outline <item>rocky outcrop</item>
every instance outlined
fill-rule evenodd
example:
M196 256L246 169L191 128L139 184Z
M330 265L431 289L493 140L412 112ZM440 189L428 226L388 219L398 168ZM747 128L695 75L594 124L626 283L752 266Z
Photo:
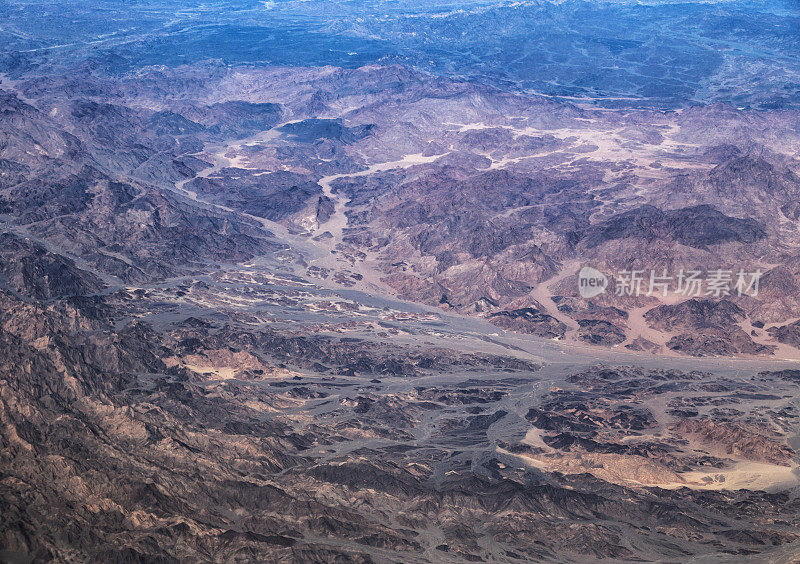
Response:
M778 444L766 435L731 424L721 424L705 419L694 419L682 421L675 426L675 430L685 436L696 436L704 445L713 450L721 450L725 453L740 456L747 460L760 461L786 465L791 461L795 454L793 450L786 445Z
M489 315L489 319L491 323L503 328L519 332L533 334L540 337L547 338L563 338L567 328L562 322L553 317L534 308L524 308L520 309L496 312Z
M613 217L588 229L580 243L590 248L599 246L608 241L630 238L647 241L661 241L670 240L692 247L700 248L732 242L750 244L766 237L766 230L758 222L750 218L742 219L727 216L709 205L702 205L693 207L664 211L651 206L645 206Z
M581 340L592 344L604 346L614 346L623 343L626 339L625 331L619 327L607 321L590 319L582 319L578 321L579 326L578 337Z
M772 345L764 345L753 340L739 325L746 317L745 312L735 304L728 300L691 299L674 305L662 305L648 311L644 316L649 325L660 330L677 333L667 341L667 347L678 352L695 356L726 356L740 353L754 355L768 355L773 353L776 347Z
M44 247L24 238L3 232L0 236L0 274L3 286L30 297L45 300L50 298L92 294L104 288L104 283L96 276L77 267L73 261L63 256L47 251Z

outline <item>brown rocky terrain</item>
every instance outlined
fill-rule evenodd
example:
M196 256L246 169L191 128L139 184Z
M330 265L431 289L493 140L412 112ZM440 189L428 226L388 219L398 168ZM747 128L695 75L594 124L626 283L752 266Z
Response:
M793 355L790 341L773 339L771 329L754 339L745 325L760 322L777 328L798 317L795 297L799 273L791 250L799 240L791 208L799 187L792 152L797 142L790 111L756 114L717 105L682 112L603 112L529 96L513 95L470 83L430 79L399 67L329 71L254 69L227 74L211 67L185 68L122 81L86 75L80 78L52 76L16 83L20 95L6 93L7 116L35 132L6 145L7 175L37 170L32 142L48 151L48 186L59 186L44 212L35 186L20 182L7 190L8 211L29 235L48 240L122 279L141 280L146 273L176 274L172 265L243 259L296 242L274 234L286 228L301 239L311 237L336 253L316 266L363 287L369 284L410 300L508 322L508 312L532 308L558 322L533 333L607 346L628 345L641 338L685 355ZM746 314L732 326L710 328L714 334L688 336L649 322L656 313L627 322L576 315L582 308L546 304L578 295L571 264L593 265L611 277L627 269L643 271L642 296L614 295L615 285L593 303L627 312L729 296ZM763 273L756 295L739 296L732 279L723 295L676 292L677 273L698 268ZM90 199L77 185L93 186L91 198L109 209L74 222L66 220ZM651 275L665 271L674 279L670 294L646 296ZM188 218L183 195L204 203L208 219ZM189 231L197 239L179 249L158 249L158 238L191 242ZM100 256L85 256L98 237ZM716 122L713 133L697 124ZM519 330L531 333L529 320Z
M353 68L240 67L208 63L109 74L97 69L42 68L3 84L0 100L0 474L0 560L145 562L298 561L402 562L779 559L797 552L797 375L763 358L792 356L797 319L796 114L791 111L750 112L717 105L673 111L597 109L424 74L398 65ZM763 292L756 296L616 295L617 282L592 300L579 297L576 276L582 264L610 273L625 269L764 268ZM759 363L717 359L679 359L678 355L759 357Z

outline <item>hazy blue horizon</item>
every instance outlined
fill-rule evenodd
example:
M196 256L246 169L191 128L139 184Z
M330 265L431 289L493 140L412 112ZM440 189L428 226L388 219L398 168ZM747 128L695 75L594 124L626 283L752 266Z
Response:
M0 10L9 15L0 26L0 72L12 74L31 64L43 69L86 59L97 61L99 69L116 75L147 65L178 65L216 59L226 64L329 65L351 68L369 64L400 64L444 76L468 78L499 86L554 96L595 99L606 105L651 105L668 107L718 101L746 107L796 107L800 101L800 7L792 1L636 2L629 0L534 2L485 1L465 2L408 1L394 2L343 2L279 0L199 3L164 0L132 3L102 2L78 5L53 0L48 2L1 1Z

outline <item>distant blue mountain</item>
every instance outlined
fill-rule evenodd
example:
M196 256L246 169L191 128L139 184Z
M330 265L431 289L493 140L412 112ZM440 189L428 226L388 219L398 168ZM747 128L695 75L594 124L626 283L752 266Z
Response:
M0 24L0 71L19 74L32 65L53 65L64 59L85 58L105 72L120 73L144 65L178 65L212 58L230 64L328 65L355 67L367 64L399 63L437 74L468 77L498 86L563 97L587 98L604 106L645 106L674 107L696 102L725 102L744 107L800 107L800 3L787 1L653 2L571 0L522 2L352 1L249 1L183 2L164 0L130 2L0 1L0 12L8 15Z

